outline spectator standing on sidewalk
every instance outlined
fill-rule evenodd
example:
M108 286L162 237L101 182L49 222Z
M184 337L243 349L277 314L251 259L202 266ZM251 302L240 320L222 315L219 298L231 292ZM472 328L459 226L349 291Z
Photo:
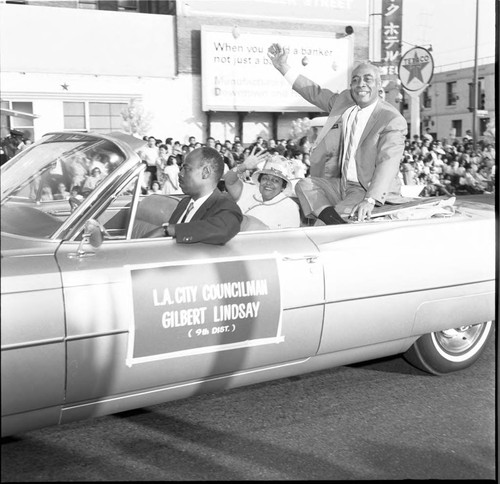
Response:
M149 173L149 176L145 175L145 179L148 188L151 188L151 185L154 180L157 180L156 171L157 173L157 167L156 162L159 156L159 150L156 144L156 138L153 136L149 136L147 140L147 145L139 150L139 155L144 163L146 164L146 173Z

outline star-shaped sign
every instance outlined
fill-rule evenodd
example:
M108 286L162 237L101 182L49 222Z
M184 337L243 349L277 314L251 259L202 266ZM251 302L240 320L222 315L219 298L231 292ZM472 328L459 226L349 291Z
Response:
M69 87L69 84L68 86L65 82L64 84L61 84L61 87L64 89L62 90L66 90L67 91Z
M403 54L399 63L399 78L404 88L409 91L418 91L426 87L432 78L434 67L434 63L431 52L426 49L418 46Z
M407 83L411 82L411 80L415 78L419 80L419 81L423 83L422 70L429 62L422 62L416 52L410 65L403 65L402 67L408 70L410 74Z

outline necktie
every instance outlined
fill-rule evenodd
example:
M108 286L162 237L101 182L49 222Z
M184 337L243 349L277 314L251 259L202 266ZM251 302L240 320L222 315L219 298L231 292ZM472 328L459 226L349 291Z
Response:
M187 208L180 222L180 223L184 223L186 220L188 216L188 215L194 207L194 202L191 200L189 203Z
M351 111L350 116L355 112L355 116L351 126L347 137L348 141L345 146L346 146L345 153L342 166L341 187L342 196L344 196L346 192L347 186L347 177L348 167L354 144L355 136L355 132L358 120L358 115L360 110L358 106L354 106L356 107Z

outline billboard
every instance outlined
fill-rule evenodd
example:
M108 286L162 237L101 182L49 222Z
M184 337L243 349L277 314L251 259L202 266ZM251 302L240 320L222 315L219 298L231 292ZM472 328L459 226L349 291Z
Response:
M289 50L288 62L306 76L323 87L338 92L348 87L348 77L353 61L352 37L336 38L335 34L322 32L308 32L280 31L261 29L245 29L238 27L202 26L201 33L202 73L202 110L208 111L278 112L301 111L311 112L320 110L310 104L295 92L284 78L273 66L267 55L268 46L276 42Z

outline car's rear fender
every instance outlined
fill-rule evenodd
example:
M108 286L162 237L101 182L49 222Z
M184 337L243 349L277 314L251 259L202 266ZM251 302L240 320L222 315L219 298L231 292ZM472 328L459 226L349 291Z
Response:
M488 281L446 288L432 291L434 299L423 302L417 309L411 335L422 335L427 333L481 323L495 319L495 281Z

